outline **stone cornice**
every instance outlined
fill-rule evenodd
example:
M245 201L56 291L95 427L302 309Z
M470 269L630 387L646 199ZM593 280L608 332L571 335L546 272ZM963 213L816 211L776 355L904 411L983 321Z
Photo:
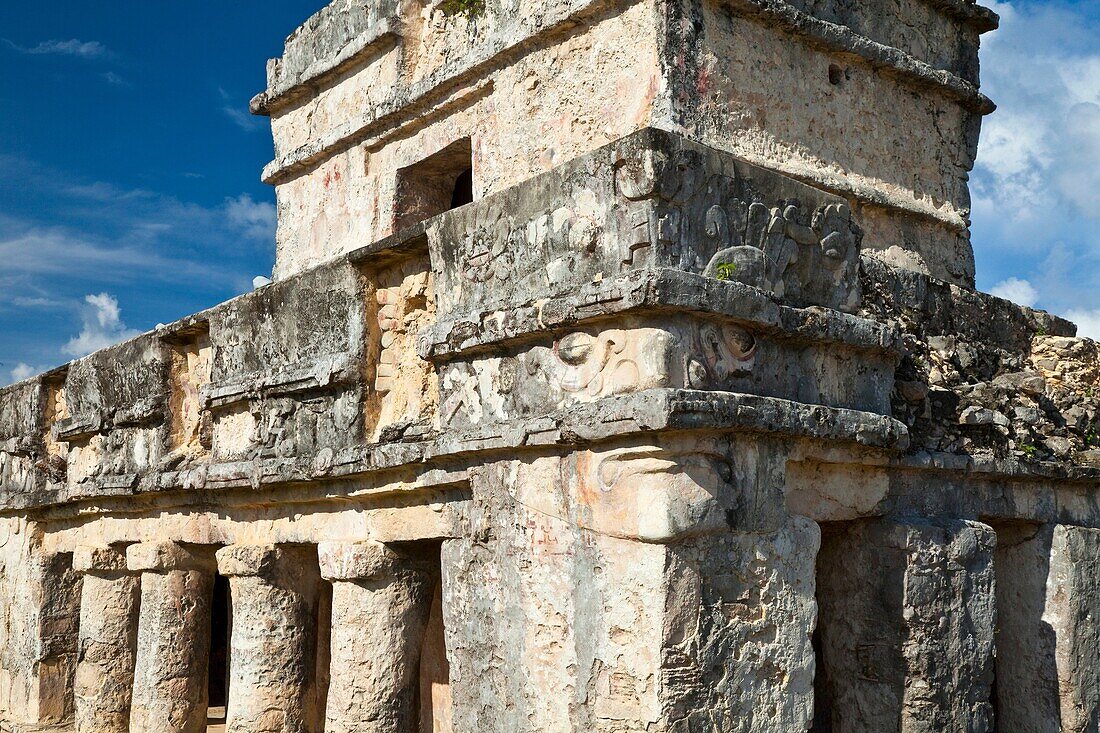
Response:
M987 116L996 109L996 105L969 82L945 70L937 69L901 50L876 42L853 31L847 27L814 17L781 0L721 0L725 6L744 16L755 18L826 51L856 56L878 71L888 74L920 90L945 95L970 111Z

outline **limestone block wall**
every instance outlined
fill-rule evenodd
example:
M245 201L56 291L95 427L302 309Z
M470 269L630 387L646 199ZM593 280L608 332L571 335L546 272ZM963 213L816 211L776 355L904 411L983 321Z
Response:
M277 154L264 176L277 189L280 219L277 278L389 235L407 221L399 196L401 172L461 142L465 145L475 198L502 190L647 126L672 130L844 196L867 234L867 247L893 263L972 287L974 275L967 226L970 204L966 181L973 165L981 117L994 107L977 89L979 34L996 27L997 15L966 0L845 3L821 2L769 3L747 0L521 2L494 0L475 13L450 12L438 2L382 3L336 2L289 37L284 56L269 65L268 89L254 100L253 110L271 116Z
M671 133L647 130L269 286L0 392L0 464L5 466L0 532L0 725L15 731L200 731L209 721L208 703L225 692L227 726L245 732L347 730L528 733L598 731L987 730L1026 718L1053 731L1100 708L1087 660L1098 593L1089 577L1100 472L1087 460L1094 345L1060 320L860 255L864 234L846 200ZM1015 453L1000 422L968 423L983 394L1011 382L1019 409L1035 406L1072 446L1062 454ZM1058 675L1058 694L1033 669Z

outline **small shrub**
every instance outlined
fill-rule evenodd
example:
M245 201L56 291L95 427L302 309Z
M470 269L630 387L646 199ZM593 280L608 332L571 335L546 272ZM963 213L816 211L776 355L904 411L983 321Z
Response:
M441 11L450 16L459 15L463 15L471 19L480 16L485 10L485 0L445 0L440 6Z
M737 267L736 263L719 263L717 266L717 270L716 275L717 279L725 281L730 281L734 280Z

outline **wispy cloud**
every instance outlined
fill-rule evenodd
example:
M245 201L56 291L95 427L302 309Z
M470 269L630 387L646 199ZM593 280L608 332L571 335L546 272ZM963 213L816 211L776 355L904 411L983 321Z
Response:
M1095 309L1072 309L1066 312L1065 316L1078 325L1078 335L1096 340L1100 340L1100 308Z
M250 239L266 242L274 241L277 222L277 216L275 206L269 202L255 202L249 194L244 194L236 198L226 199L225 210L229 225L243 236Z
M31 55L57 55L75 57L86 59L100 59L112 57L112 52L103 44L97 41L83 41L78 39L60 40L54 39L41 42L33 46L22 46L4 38L5 45L21 53Z
M101 75L104 80L109 84L113 86L124 87L128 87L132 85L117 73L109 71Z
M1011 277L992 287L989 292L994 295L1024 306L1031 307L1035 305L1039 298L1039 293L1027 280Z
M240 102L224 89L219 87L218 92L222 105L220 111L238 127L245 132L253 132L263 129L264 121L252 115L248 110L248 101Z
M82 312L83 328L79 334L71 339L62 349L63 353L78 358L136 336L141 332L128 328L121 318L121 313L117 299L106 292L94 295L86 295L85 300L86 306Z

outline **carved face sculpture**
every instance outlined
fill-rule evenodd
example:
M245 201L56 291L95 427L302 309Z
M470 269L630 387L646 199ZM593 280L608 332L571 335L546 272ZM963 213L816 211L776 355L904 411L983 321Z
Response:
M626 333L620 330L612 330L596 335L580 332L571 334L561 339L554 347L554 352L564 368L558 382L562 391L569 394L584 393L590 396L617 394L631 391L637 387L640 377L637 364L623 355L627 342Z
M744 329L728 324L707 323L700 327L695 347L687 362L687 379L689 387L700 389L728 387L731 379L750 375L754 367L757 345L755 337Z
M673 452L654 446L615 451L599 459L596 465L595 492L582 493L578 498L589 512L586 522L593 528L652 541L666 541L721 525L722 521L716 498L732 486L733 476L732 464L722 455L708 452Z

